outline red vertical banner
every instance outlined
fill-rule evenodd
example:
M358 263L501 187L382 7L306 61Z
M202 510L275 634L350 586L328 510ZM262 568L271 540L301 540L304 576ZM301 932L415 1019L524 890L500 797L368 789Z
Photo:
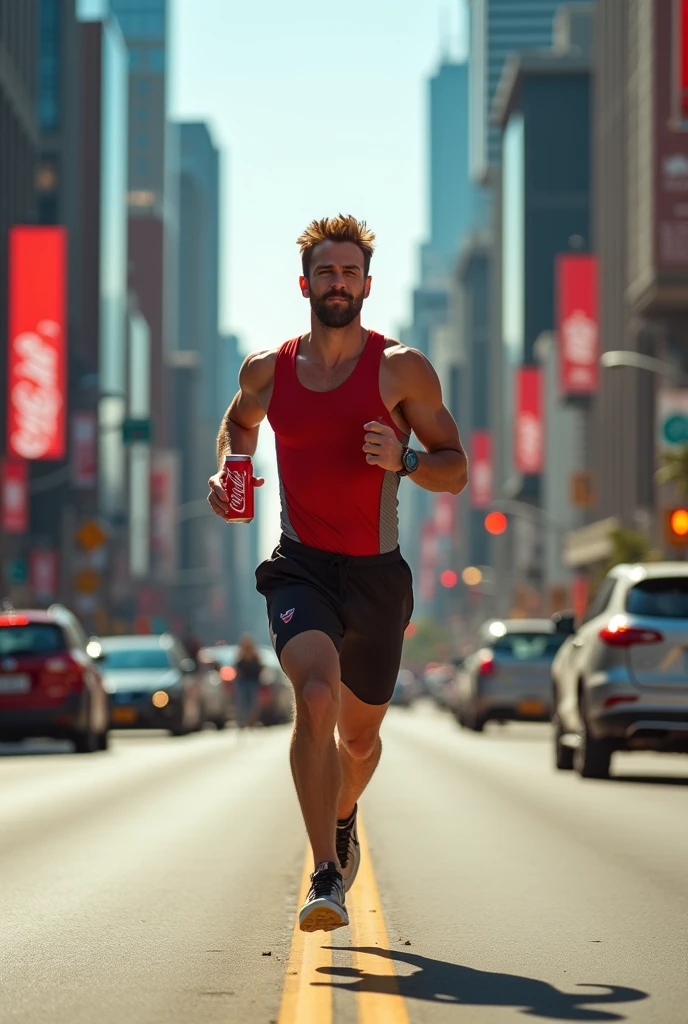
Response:
M598 282L597 257L586 254L563 254L557 257L556 272L557 333L559 345L559 388L562 395L591 395L597 391L599 380Z
M59 460L65 457L66 356L66 231L59 227L22 227L11 228L9 234L9 325L8 348L8 421L7 444L9 454L28 460Z
M97 423L95 411L75 411L71 417L71 476L74 487L81 489L90 489L95 487L97 479Z
M26 462L3 459L1 466L2 477L0 483L0 517L2 531L9 534L24 534L28 529L28 468Z
M492 435L490 430L474 430L471 437L471 453L469 475L470 500L472 508L479 509L488 508L493 499L493 466Z
M435 583L438 555L438 549L435 522L431 520L424 520L421 528L419 594L426 603L433 599L435 592Z
M678 10L678 30L677 34L678 44L678 58L677 62L678 76L676 87L678 91L680 118L683 123L688 122L688 0L675 0Z
M455 513L456 497L449 493L440 493L435 495L434 508L434 516L435 530L438 537L448 537L454 534L456 520Z
M527 475L537 475L544 471L544 433L542 387L542 373L539 367L527 366L518 368L516 376L516 398L515 443L514 460L517 471Z
M58 593L58 555L56 551L51 549L35 549L30 553L29 566L29 574L30 584L36 598L44 600L50 600L56 597Z

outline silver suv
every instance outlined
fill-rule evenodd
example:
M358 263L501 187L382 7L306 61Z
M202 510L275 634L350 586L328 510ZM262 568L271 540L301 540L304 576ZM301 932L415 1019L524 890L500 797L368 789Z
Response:
M585 778L607 778L613 751L637 749L688 752L688 563L671 562L615 566L603 581L576 631L566 640L553 661L555 762L560 770L576 769ZM558 628L566 630L566 619L562 618Z

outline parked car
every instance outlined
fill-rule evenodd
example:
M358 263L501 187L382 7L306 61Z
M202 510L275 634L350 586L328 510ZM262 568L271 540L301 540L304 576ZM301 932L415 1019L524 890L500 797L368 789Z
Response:
M104 687L109 695L111 724L113 728L132 728L165 729L177 737L202 728L202 711L201 688L196 664L178 639L169 634L156 635L112 636L97 639L104 657L103 664Z
M260 709L259 722L266 726L281 724L291 721L293 714L293 696L292 687L282 669L272 646L258 646L258 653L264 667L260 677L259 692ZM236 676L235 665L238 658L238 646L233 644L204 648L201 653L210 655L219 665L222 679L231 687Z
M417 693L417 686L415 678L412 672L407 669L400 669L397 678L391 700L392 705L406 708L410 708L416 699Z
M97 659L87 649L89 641L76 616L63 606L53 605L47 610L7 610L0 613L0 741L14 741L37 737L72 740L76 753L91 753L108 747L108 701Z
M454 665L449 662L431 662L425 665L423 673L423 690L435 703L441 710L450 707L450 692L454 675Z
M553 662L555 764L560 770L576 769L583 777L604 778L609 775L612 755L617 750L644 750L688 752L688 563L670 562L615 566L605 578L574 633L566 622L561 629L569 634Z
M476 648L457 668L455 686L455 713L460 724L479 733L490 720L506 721L511 720L548 721L552 714L551 663L564 638L551 619L488 620L479 630Z
M227 723L235 718L234 706L232 696L231 683L223 678L223 665L221 659L217 657L215 653L219 648L212 647L199 649L197 660L201 689L202 718L204 722L212 723L218 730L224 729Z

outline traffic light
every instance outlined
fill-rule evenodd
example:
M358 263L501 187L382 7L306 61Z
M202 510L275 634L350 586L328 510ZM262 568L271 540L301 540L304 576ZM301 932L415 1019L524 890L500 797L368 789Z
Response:
M666 544L678 548L688 548L688 508L683 507L664 509L664 537Z
M508 523L506 516L501 512L495 511L490 513L485 517L484 526L488 533L494 536L503 534L506 531Z

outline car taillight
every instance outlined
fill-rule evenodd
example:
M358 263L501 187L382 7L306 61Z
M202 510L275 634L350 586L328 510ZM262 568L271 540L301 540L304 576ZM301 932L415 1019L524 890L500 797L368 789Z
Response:
M611 696L606 698L603 702L603 707L607 708L611 708L623 703L634 703L639 699L638 695L619 695L617 696Z
M488 676L494 673L495 669L494 657L490 652L486 652L480 655L479 671L478 671L480 676Z
M662 642L664 638L662 633L656 630L630 626L625 623L612 620L609 625L599 632L599 638L609 646L620 647L627 647L640 644L652 644Z

